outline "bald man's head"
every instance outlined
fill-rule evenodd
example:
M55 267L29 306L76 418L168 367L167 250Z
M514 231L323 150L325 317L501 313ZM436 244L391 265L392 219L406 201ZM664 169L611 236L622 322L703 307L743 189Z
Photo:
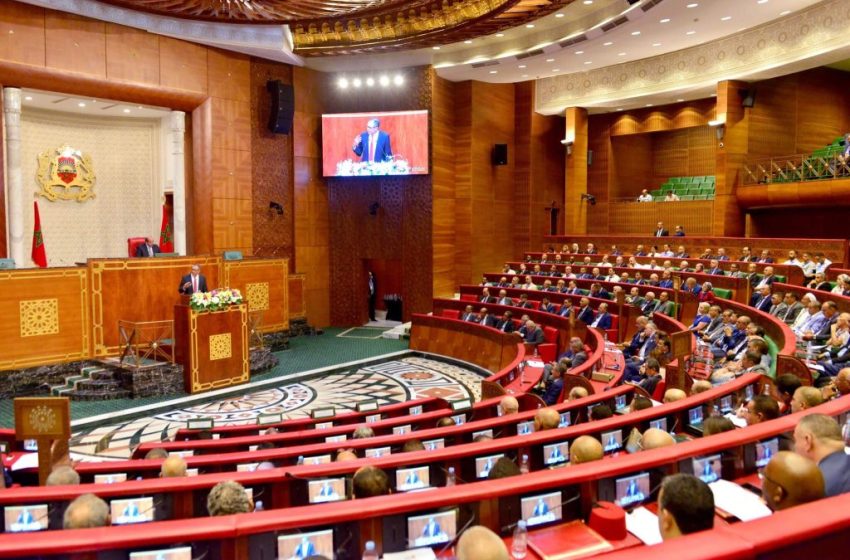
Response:
M464 532L458 541L456 553L457 560L509 560L508 552L505 544L499 536L488 528L481 526L473 526Z
M700 393L705 392L712 389L711 381L706 380L698 380L693 383L691 390L691 395L699 394Z
M686 398L687 394L683 390L679 389L672 388L665 391L663 399L663 403L669 403L678 401Z
M583 398L588 396L588 391L583 387L573 387L569 393L568 400L571 401L578 399Z
M841 395L845 395L850 394L850 368L842 368L837 375L834 382L837 390Z
M671 435L665 431L655 428L649 428L644 433L642 437L642 446L643 450L649 450L674 445L675 441Z
M515 397L509 395L504 397L503 397L500 403L500 408L503 415L513 414L518 412L519 403Z
M592 436L584 435L577 438L572 444L570 448L570 461L573 465L599 460L603 458L604 453L602 443Z
M534 424L535 432L557 428L560 422L560 417L558 412L552 408L546 407L538 410L534 418Z
M353 461L359 458L353 450L342 450L337 453L336 458L335 457L336 462Z
M103 527L109 525L110 519L108 505L101 499L93 494L84 494L79 496L71 502L65 511L63 519L63 529L73 529Z
M807 386L802 386L797 388L793 394L791 402L791 411L794 413L814 407L823 403L823 397L821 391L815 387Z
M823 498L825 485L823 475L815 462L810 459L789 451L779 451L770 461L764 469L763 496L771 510L778 511Z
M175 456L171 456L164 460L162 464L160 476L164 478L173 477L181 477L186 476L186 470L187 468L185 460L176 454Z

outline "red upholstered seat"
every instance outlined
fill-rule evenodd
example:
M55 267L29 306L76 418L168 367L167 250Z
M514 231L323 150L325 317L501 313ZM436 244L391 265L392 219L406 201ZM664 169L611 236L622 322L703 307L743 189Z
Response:
M557 343L558 332L556 328L547 326L543 330L544 334L544 338L545 342L550 343Z
M463 294L459 297L461 301L476 302L478 301L478 298L473 294Z
M547 363L555 361L556 357L556 345L553 343L542 343L537 346L537 350L540 360Z
M442 316L448 318L455 319L459 319L460 317L460 312L459 310L451 309L443 309L442 312Z
M145 237L133 237L127 239L128 247L128 257L135 257L136 253L137 247L145 242Z
M531 309L538 310L539 310L540 302L535 300L528 300L528 302L531 306Z
M662 380L657 383L655 390L652 395L652 399L659 402L663 401L664 394L666 390L666 381Z

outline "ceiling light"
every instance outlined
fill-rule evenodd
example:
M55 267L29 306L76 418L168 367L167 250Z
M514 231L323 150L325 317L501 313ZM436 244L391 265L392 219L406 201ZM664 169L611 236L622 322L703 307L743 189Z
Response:
M141 109L139 110L143 109L143 106L139 105L141 106L138 106L138 109Z
M626 52L622 52L618 53L618 56L625 56L626 54Z
M528 24L527 23L526 28L531 29L532 29L536 26L533 24Z
M721 18L721 21L728 21L732 19L732 17L730 16L725 16Z
M362 83L362 82L360 78L355 78L354 80L353 78L352 85L356 88L357 88L361 87Z
M657 47L661 46L661 43L653 43L652 45L653 47Z
M432 49L435 50L440 50L441 47L439 46L433 46Z
M344 78L340 78L338 81L338 87L342 89L347 89L349 84L349 83L348 79Z
M528 74L524 74L520 77L527 78L528 76Z
M664 18L658 21L663 24L663 23L667 23L671 21L670 18Z
M583 0L583 4L586 5L591 5L593 4L593 0Z
M464 44L472 44L472 40L466 40L465 39Z
M562 13L559 13L555 14L555 17L558 18L563 18L564 16L564 14Z
M31 96L25 96L25 101L30 101L34 98Z
M633 36L637 36L641 34L641 32L639 31L635 31L631 32L632 37Z
M604 43L603 42L603 46L609 46L613 45L613 42L609 41Z
M592 64L592 61L585 61L584 63L585 65L589 65Z
M130 113L131 111L131 110L126 108L122 110L124 111L122 112L126 113Z
M620 107L615 110L619 111L623 111L623 109L624 108Z
M694 3L690 3L685 7L689 8L693 8L698 7L699 4L695 2Z
M497 33L495 36L500 38L505 36L504 35L503 33L502 33Z
M690 30L686 32L686 35L692 35L696 33L694 30Z
M84 102L79 102L78 104L78 108L79 107L83 108L87 106L86 105Z
M757 0L757 3L760 4L764 4L768 2L768 0Z
M554 60L554 58L550 58L545 60L547 61L545 62L553 62Z
M652 103L648 103L647 102L646 107L652 107L653 105Z
M584 54L584 51L583 50L579 50L574 52L576 53L574 54L579 55Z
M492 70L488 73L492 74L496 74L499 72L496 70Z
M676 102L684 102L685 100L686 99L680 98L676 100L678 101Z
M791 12L791 10L784 10L778 15L783 16L790 14Z
M560 69L556 68L551 71L554 73L556 73L560 71Z
M372 77L368 77L366 80L366 85L370 87L374 86L375 82L373 78Z
M379 82L381 86L386 87L390 84L390 80L388 76L384 75L383 75L379 78Z
M404 79L403 76L399 74L400 75L396 75L393 81L396 86L400 86L404 83Z
M527 65L523 64L521 65L519 65L518 68L523 69L527 67Z

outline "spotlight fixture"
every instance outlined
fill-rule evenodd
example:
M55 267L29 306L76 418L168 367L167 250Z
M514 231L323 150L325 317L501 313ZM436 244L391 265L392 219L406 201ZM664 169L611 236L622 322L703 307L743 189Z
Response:
M404 77L399 74L395 76L393 81L394 85L399 86L403 85L404 81Z
M390 84L390 80L388 76L384 75L383 75L379 77L379 82L382 87L386 87Z
M369 88L370 87L374 86L375 82L375 81L371 76L366 79L366 84Z
M586 200L588 204L592 206L596 204L596 199L594 195L585 193L580 194L580 200Z
M275 210L278 215L282 215L284 212L282 205L274 201L270 201L269 204L269 209L271 210Z
M338 87L342 89L347 89L349 85L349 82L347 78L341 77L338 81Z
M352 81L352 85L356 88L360 88L362 84L362 82L360 78L354 78Z
M380 208L380 204L377 202L373 202L369 207L369 214L372 216L376 216L378 211Z

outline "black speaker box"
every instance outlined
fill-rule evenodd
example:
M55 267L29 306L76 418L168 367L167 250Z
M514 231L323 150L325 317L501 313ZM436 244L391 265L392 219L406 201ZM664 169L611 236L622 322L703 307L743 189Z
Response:
M294 92L292 84L284 84L278 80L271 80L267 82L267 89L270 93L271 107L268 126L271 132L281 134L288 134L291 132L294 110Z
M492 161L493 165L506 165L508 162L508 144L495 144L493 148L492 157Z
M754 107L755 103L756 91L753 89L746 91L742 92L742 106L746 108L750 108Z

